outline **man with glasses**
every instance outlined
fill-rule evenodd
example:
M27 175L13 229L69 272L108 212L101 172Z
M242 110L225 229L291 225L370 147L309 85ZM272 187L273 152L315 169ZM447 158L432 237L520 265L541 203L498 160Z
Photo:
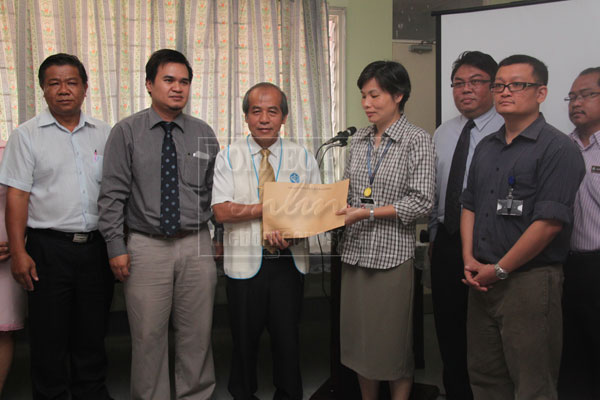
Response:
M562 321L561 298L563 274L562 265L567 256L573 219L572 208L577 190L584 174L584 164L580 153L568 137L547 123L538 109L547 96L548 69L541 61L527 55L513 55L501 61L491 89L497 112L505 118L505 125L497 132L482 139L473 156L466 189L462 195L461 235L465 267L464 282L470 286L467 323L469 376L475 399L555 399L562 344Z
M585 176L575 198L574 211L574 224L571 239L571 250L564 269L565 280L563 302L564 342L559 384L559 391L563 399L593 399L600 398L600 313L600 293L597 288L600 276L600 67L584 69L576 78L567 97L570 120L577 128L569 135L580 151L585 161Z
M466 184L466 175L476 146L482 138L500 129L504 121L494 108L490 85L497 69L497 63L490 55L477 51L466 51L454 62L451 75L454 102L460 114L442 124L433 135L437 153L436 166L436 189L435 204L429 220L431 267L431 279L433 306L437 336L443 364L443 380L447 399L469 400L473 398L468 379L466 327L468 287L461 282L464 268L462 257L459 227L461 208L459 198Z

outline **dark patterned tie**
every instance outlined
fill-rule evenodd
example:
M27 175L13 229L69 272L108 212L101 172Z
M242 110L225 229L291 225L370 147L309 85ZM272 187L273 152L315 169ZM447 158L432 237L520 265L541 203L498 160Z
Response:
M180 229L180 213L179 196L178 177L177 156L176 149L172 134L174 123L162 121L161 126L165 132L162 148L161 161L161 193L160 216L160 226L161 230L165 235L170 236L174 235Z
M461 207L459 199L462 192L470 141L470 131L475 125L474 120L468 120L461 133L454 152L451 165L447 186L445 202L444 220L444 224L449 234L454 234L460 229L460 221Z

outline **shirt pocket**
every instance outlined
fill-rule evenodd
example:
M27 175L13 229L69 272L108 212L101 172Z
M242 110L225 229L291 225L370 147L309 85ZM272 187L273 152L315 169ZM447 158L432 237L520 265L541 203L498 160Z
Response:
M209 154L199 151L197 151L191 155L187 155L184 160L183 172L182 177L183 182L193 188L204 188L206 185L206 173L208 168Z
M514 199L523 201L523 215L531 215L533 211L535 203L535 199L537 183L537 177L535 173L528 172L515 175L515 181L513 193L513 197Z
M93 166L92 170L93 176L96 180L97 182L101 182L102 178L103 164L103 156L101 155L94 155Z

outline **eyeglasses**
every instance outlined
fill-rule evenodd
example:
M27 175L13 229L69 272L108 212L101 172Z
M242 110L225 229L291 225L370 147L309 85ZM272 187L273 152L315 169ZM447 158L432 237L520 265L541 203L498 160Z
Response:
M490 82L490 80L474 79L473 80L467 81L463 81L453 82L450 86L455 89L460 89L468 85L470 87L474 88L478 88L485 84Z
M582 101L586 101L588 99L592 99L600 95L600 92L588 92L586 93L574 94L569 94L568 97L564 98L564 101L569 102L575 102L580 97Z
M494 83L490 85L491 92L496 93L503 93L506 87L511 93L516 92L522 91L529 87L544 86L543 84L539 83L514 82L513 82L507 84L499 83Z

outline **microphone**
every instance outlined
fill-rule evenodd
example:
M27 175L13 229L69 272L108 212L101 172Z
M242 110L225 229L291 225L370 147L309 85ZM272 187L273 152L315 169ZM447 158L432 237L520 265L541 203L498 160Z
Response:
M355 134L357 130L356 128L352 126L343 131L338 132L335 137L331 138L331 139L324 143L325 145L332 144L336 142L346 142L348 138L349 137Z

